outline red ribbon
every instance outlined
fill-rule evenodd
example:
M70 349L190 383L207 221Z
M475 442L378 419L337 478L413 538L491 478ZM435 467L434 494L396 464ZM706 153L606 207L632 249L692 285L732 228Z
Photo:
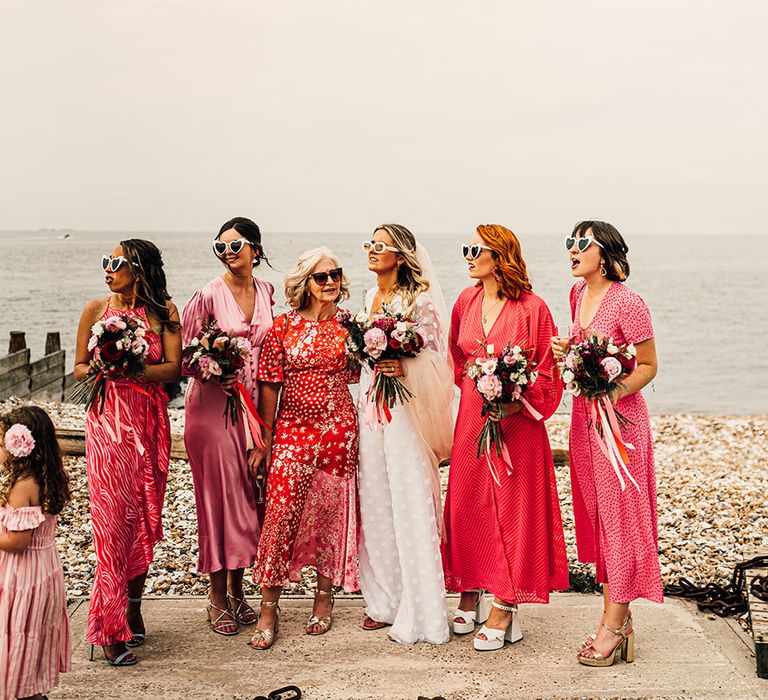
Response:
M264 444L259 426L270 429L260 416L256 407L248 391L242 382L236 381L232 387L239 400L241 409L245 415L248 426L246 436L249 450L254 446L260 449L264 447Z

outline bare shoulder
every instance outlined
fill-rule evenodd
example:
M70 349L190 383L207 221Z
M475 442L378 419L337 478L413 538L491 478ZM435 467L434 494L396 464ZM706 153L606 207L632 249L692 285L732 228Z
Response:
M107 306L110 297L106 296L88 301L85 305L83 311L83 316L90 318L92 317L94 322L103 313Z
M25 477L18 480L13 486L8 496L8 502L12 507L17 508L35 506L40 505L40 488L36 481L33 477Z

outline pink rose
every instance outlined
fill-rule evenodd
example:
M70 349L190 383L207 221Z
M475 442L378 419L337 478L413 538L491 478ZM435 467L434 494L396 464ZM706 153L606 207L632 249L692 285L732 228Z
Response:
M105 321L104 325L107 330L114 332L127 329L126 323L118 318L112 317Z
M492 374L486 374L479 379L477 383L477 389L486 400L492 401L500 397L502 393L502 384L498 377Z
M379 328L370 328L364 335L364 344L365 342L364 352L369 355L374 359L378 359L387 346L387 337L385 332Z
M600 362L606 379L610 382L612 382L622 374L623 370L621 363L614 357L606 357Z
M4 442L6 450L13 456L17 458L27 457L31 454L35 446L35 441L28 427L24 424L16 423L9 428L5 434Z

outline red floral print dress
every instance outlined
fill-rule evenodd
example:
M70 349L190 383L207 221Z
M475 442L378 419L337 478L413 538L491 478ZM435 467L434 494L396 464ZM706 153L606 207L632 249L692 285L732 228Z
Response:
M302 567L310 565L348 591L358 590L358 515L356 473L358 446L357 413L347 384L359 381L359 370L350 370L345 347L347 332L336 317L321 321L306 320L295 310L277 317L264 342L258 373L259 382L282 383L280 403L274 427L271 469L268 480L267 505L253 579L265 587L287 586L290 581L299 581Z

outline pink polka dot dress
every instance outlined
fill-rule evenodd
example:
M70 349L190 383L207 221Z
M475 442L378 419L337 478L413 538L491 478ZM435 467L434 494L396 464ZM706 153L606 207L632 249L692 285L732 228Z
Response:
M596 563L596 581L609 584L611 601L624 604L640 597L659 603L664 601L658 554L656 489L652 435L648 410L642 393L637 392L619 400L615 408L632 423L622 428L623 441L631 443L629 471L640 486L640 492L630 483L623 492L610 462L600 449L591 423L589 403L581 396L573 399L570 439L570 465L578 555L579 561ZM640 343L654 337L650 314L641 297L622 284L615 281L609 288L587 328L580 327L580 311L586 283L581 281L572 287L570 298L575 337L580 338L590 332L613 338L620 343Z

